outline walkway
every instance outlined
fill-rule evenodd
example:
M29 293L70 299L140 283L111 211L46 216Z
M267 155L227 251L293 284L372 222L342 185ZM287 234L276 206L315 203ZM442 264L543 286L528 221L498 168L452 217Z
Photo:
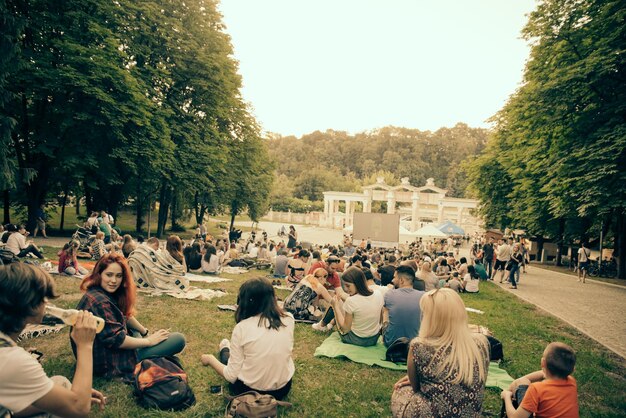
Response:
M626 322L623 317L623 313L626 306L626 288L591 280L584 284L577 282L577 277L536 267L531 265L526 274L521 274L520 284L516 290L508 289L508 284L503 284L503 288L513 293L522 299L537 306L564 321L626 359Z

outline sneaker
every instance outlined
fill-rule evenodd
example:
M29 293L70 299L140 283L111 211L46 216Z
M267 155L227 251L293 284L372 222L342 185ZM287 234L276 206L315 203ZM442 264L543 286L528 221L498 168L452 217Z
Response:
M228 339L222 339L220 343L219 344L219 351L223 350L225 348L230 348L230 343Z
M327 332L328 330L327 326L322 326L321 322L317 322L313 324L312 323L312 327L315 331L322 332Z

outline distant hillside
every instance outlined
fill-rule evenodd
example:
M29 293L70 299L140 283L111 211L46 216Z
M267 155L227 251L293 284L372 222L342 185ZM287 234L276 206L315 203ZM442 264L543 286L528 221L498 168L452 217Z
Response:
M269 146L269 153L277 168L276 179L272 196L272 206L282 205L288 197L318 202L323 199L322 192L327 190L346 191L358 191L360 186L373 183L377 175L383 175L389 184L397 183L401 177L408 177L412 185L423 185L428 177L434 177L436 185L448 189L450 196L463 197L465 192L466 179L460 168L461 162L480 153L486 144L488 131L481 128L471 128L459 122L454 128L442 128L434 132L394 127L387 127L354 135L338 131L314 132L301 137L272 135Z

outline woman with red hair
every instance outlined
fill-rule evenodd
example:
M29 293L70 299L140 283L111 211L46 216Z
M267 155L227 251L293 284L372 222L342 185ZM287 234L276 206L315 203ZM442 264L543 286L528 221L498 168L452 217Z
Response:
M129 266L121 253L111 253L102 257L95 266L92 274L83 279L80 288L85 292L76 309L90 311L95 315L105 319L106 324L102 332L96 335L93 350L93 370L95 375L110 378L117 377L130 378L137 362L149 357L174 355L182 351L185 346L185 337L179 333L171 333L167 330L159 330L150 335L148 330L135 317L136 289Z

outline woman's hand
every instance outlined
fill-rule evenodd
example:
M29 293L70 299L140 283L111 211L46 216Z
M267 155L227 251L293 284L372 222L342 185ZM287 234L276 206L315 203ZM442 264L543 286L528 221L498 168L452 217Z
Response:
M408 374L403 377L394 384L394 391L399 389L405 386L411 385Z
M170 331L168 330L162 329L153 333L153 334L146 338L150 343L150 346L154 346L165 340L169 337Z
M100 392L94 389L92 389L91 394L91 404L94 405L98 405L98 408L100 411L104 410L104 405L105 407L107 398Z

